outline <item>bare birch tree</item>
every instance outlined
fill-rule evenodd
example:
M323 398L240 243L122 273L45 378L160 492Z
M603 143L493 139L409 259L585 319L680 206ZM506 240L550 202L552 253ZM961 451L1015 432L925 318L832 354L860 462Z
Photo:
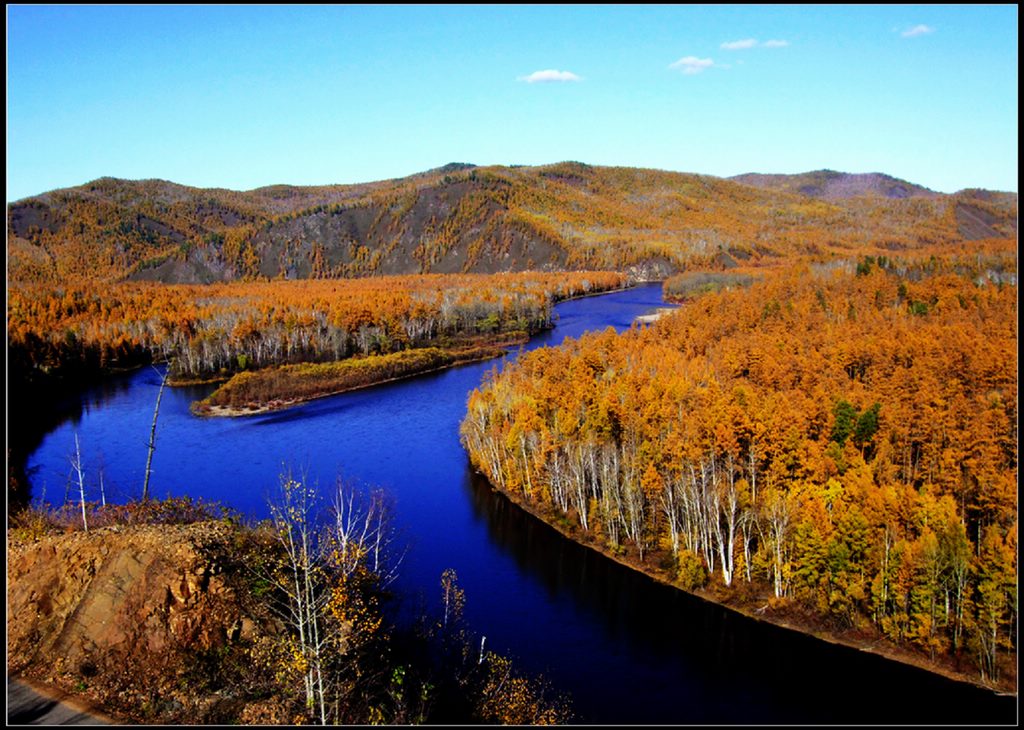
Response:
M77 431L74 436L75 446L75 451L71 459L71 466L76 475L77 481L79 487L81 511L84 531L88 532L86 509L84 481L84 470L81 455L79 440Z
M333 514L326 514L317 486L287 473L281 476L279 498L269 504L274 537L281 549L282 561L259 569L260 577L276 587L283 599L277 613L294 634L292 666L301 677L301 691L309 718L322 724L339 722L340 700L351 687L340 679L339 659L380 625L371 618L366 629L359 622L369 615L357 594L362 580L368 576L379 586L396 578L398 561L394 559L390 507L382 490L365 493L338 479L333 499Z
M157 422L162 395L168 379L171 369L170 364L162 377L155 406L148 449L143 488L142 495L142 500L147 501L149 497L149 484L151 472L151 466L153 454L155 450L155 443Z

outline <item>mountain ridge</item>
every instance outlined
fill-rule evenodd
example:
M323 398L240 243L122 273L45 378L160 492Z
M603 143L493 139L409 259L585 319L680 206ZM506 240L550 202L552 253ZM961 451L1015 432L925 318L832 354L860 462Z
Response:
M763 259L873 249L893 251L996 237L1016 237L1016 194L978 189L944 195L881 173L858 175L823 170L793 176L750 174L729 178L640 168L591 166L577 161L538 166L482 166L456 162L402 178L349 185L270 185L247 191L192 187L160 179L134 181L105 177L78 186L46 192L8 205L8 271L11 282L95 279L106 281L141 279L186 283L259 278L332 278L394 274L578 269L583 268L633 270L644 276L663 276L688 267L725 267Z

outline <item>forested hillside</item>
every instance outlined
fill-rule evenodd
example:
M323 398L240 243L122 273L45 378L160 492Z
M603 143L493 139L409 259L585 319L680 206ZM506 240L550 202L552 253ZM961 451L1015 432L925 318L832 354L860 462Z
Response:
M789 176L743 176L740 181L646 169L598 167L569 162L539 167L478 167L455 164L402 179L361 185L305 187L279 185L246 192L192 188L160 180L130 181L107 178L18 201L8 206L8 275L13 282L63 283L141 279L178 283L287 278L333 278L396 274L595 269L625 270L638 278L659 278L684 268L723 268L807 255L883 254L966 240L1016 237L1016 195L973 190L944 196L893 178L811 173L791 181Z
M496 487L587 542L690 590L699 590L768 615L797 606L813 615L812 628L879 637L925 661L973 673L987 683L1015 689L1017 609L1017 300L1015 247L980 256L903 260L869 257L839 265L798 267L740 287L697 295L655 325L618 335L611 330L526 354L471 395L461 434L473 462Z

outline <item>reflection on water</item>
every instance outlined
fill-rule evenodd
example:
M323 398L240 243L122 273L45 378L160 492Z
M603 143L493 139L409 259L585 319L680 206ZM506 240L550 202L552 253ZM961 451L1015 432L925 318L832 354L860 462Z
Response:
M47 496L32 491L32 484L38 482L39 465L30 463L26 457L38 449L47 433L63 424L77 429L84 416L129 389L133 379L138 379L138 372L109 377L74 392L40 392L38 388L7 389L8 425L7 436L9 477L8 514L15 512L33 499L42 499ZM52 492L48 498L55 498Z
M492 490L485 478L473 473L467 488L476 518L487 523L489 539L502 552L511 556L519 569L534 576L552 602L571 601L575 620L585 619L599 630L604 651L580 653L577 661L548 666L548 677L573 683L583 722L637 723L936 724L1014 723L1017 702L875 656L833 645L744 617L659 583L567 539ZM574 628L569 626L537 626L529 627L534 639ZM623 697L645 698L643 702L623 702ZM615 681L616 692L608 692L608 681Z

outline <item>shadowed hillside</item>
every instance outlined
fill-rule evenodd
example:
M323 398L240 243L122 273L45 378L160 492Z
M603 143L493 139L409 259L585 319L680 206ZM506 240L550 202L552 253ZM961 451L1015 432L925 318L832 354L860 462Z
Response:
M119 281L127 279L187 283L269 278L330 278L396 274L582 269L621 269L639 278L661 277L687 267L724 268L803 255L820 256L891 252L993 237L1016 237L1016 194L971 190L947 196L883 175L850 175L825 171L795 176L746 175L734 180L645 169L597 167L570 162L538 167L477 167L459 162L405 178L364 184L304 187L277 185L245 192L192 188L161 180L130 181L107 178L18 201L8 206L8 275L13 282Z

